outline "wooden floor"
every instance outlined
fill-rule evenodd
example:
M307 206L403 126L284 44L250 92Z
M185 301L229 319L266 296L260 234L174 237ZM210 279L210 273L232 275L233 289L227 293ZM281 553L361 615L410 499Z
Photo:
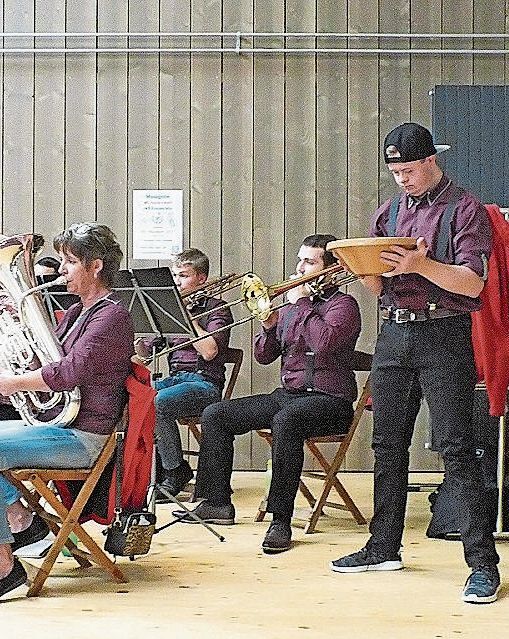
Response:
M135 561L120 560L131 583L117 586L95 568L84 571L75 568L73 560L62 557L39 598L26 599L22 588L10 599L0 604L3 637L39 639L53 637L124 639L193 638L272 638L405 639L505 637L509 634L509 586L502 589L500 600L494 605L478 606L461 603L460 594L467 572L460 543L429 540L423 534L430 516L426 493L409 493L409 508L403 553L406 569L395 573L332 574L327 562L362 546L367 537L367 529L337 511L319 523L317 534L304 536L299 520L295 520L293 550L277 556L265 556L259 548L268 523L253 523L253 516L264 488L264 473L236 473L234 483L238 525L218 528L228 538L222 544L201 526L175 525L154 538L151 554ZM344 479L363 512L370 514L372 478L371 474L350 474ZM509 543L498 542L503 569L509 558ZM168 520L170 506L158 507L158 524ZM103 544L99 527L92 523L89 528Z

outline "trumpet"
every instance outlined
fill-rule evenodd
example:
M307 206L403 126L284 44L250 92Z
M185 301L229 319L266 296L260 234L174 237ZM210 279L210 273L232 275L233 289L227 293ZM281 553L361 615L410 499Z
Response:
M168 347L159 352L158 356L168 354L191 345L200 340L256 319L263 322L274 312L290 303L287 301L275 306L271 303L275 298L284 294L288 291L299 286L306 285L310 288L312 294L319 294L331 286L341 286L349 284L357 280L359 276L351 273L338 263L317 272L286 280L277 284L267 286L260 277L253 273L246 273L241 279L241 297L238 299L192 317L193 321L202 318L215 311L243 303L251 315L175 346Z

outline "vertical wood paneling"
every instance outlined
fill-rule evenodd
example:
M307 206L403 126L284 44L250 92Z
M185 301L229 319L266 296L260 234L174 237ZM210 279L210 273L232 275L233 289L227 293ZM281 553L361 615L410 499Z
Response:
M222 273L234 272L239 273L251 270L253 221L252 217L253 171L253 58L246 56L238 58L225 56L223 60L223 78L227 79L223 85L222 136ZM231 344L244 349L244 362L235 389L235 396L250 395L251 389L252 322L232 329ZM234 4L226 3L223 10L223 31L229 32L240 31L251 32L253 27L252 0L242 0ZM268 451L259 449L256 435L237 438L235 454L235 466L240 468L263 466ZM234 309L235 317L245 316L245 312ZM259 453L259 459L253 460L253 440L255 444L254 451ZM240 294L237 288L235 298Z
M348 186L347 188L348 146L348 58L344 56L334 56L323 54L316 57L316 224L318 232L331 233L340 238L347 237ZM328 0L318 0L316 14L317 32L347 32L347 20L348 4L347 0L333 4ZM322 47L334 46L346 47L346 38L335 40L319 40L318 44Z
M471 33L473 30L473 10L474 0L442 0L442 33ZM473 67L473 55L460 55L448 54L443 56L442 69L442 79L444 84L451 84L472 83ZM443 44L444 48L453 49L463 49L472 47L472 40L465 39L458 40L443 39Z
M46 252L52 253L52 238L64 227L64 111L65 77L64 58L44 54L35 56L34 80L34 227L43 228L46 241ZM35 30L39 32L65 31L65 0L48 0L38 3L35 18ZM45 39L36 41L36 47L64 46L64 40L59 38L49 43Z
M159 172L158 168L159 152L159 61L158 55L149 55L130 55L128 62L128 201L129 217L132 221L132 189L159 189ZM146 3L130 0L129 5L129 31L138 32L159 32L159 7L157 2ZM158 46L158 38L137 38L135 46L139 48L154 48ZM155 261L133 260L131 264L137 268L156 266Z
M162 54L160 60L160 93L159 102L160 106L159 123L159 173L160 189L181 189L184 193L183 202L185 223L184 228L184 245L189 247L190 143L190 55L174 56ZM188 0L161 0L160 9L160 23L161 31L170 32L190 32L190 6ZM166 47L175 46L189 46L189 38L173 39L161 39L161 45Z
M9 55L0 60L2 152L2 231L12 233L35 229L50 238L62 225L93 218L110 225L131 257L132 223L130 213L132 188L183 188L187 244L203 248L211 258L212 274L253 269L269 284L282 279L294 268L295 254L303 236L316 230L344 236L365 236L375 206L395 189L380 159L380 141L391 127L409 118L430 125L429 89L438 84L502 84L507 81L509 58L463 55L299 55L215 55ZM494 0L489 7L471 0L429 0L425 7L416 0L289 0L285 2L244 0L234 3L223 0L90 0L3 0L4 31L60 30L99 31L206 31L437 32L502 32L508 28L509 0ZM251 333L259 327L254 324L233 330L233 343L246 349L246 361L235 394L269 391L279 383L279 362L265 368L251 361ZM372 351L378 330L376 300L359 284L349 287L361 306L364 325L359 346ZM349 469L371 468L370 419L366 417L347 459ZM236 465L262 467L268 453L257 437L238 438ZM415 468L438 468L436 458L422 448L427 436L427 417L419 419L411 460ZM412 47L467 47L471 42L439 39L411 41ZM190 39L160 39L163 46L189 45ZM192 41L195 46L220 46L221 38ZM502 42L475 40L476 48L502 46ZM375 46L381 42L350 39L350 46ZM131 46L156 45L159 39L131 40ZM382 41L385 46L407 47L409 40ZM32 46L32 39L9 41L10 46ZM282 38L254 44L285 46ZM97 45L116 45L119 41L100 38ZM320 40L320 46L342 45L346 42ZM486 143L479 123L479 140ZM93 45L93 40L72 43ZM290 38L287 46L300 45Z
M4 185L4 111L5 97L4 68L4 56L1 56L0 61L0 81L1 85L0 96L0 147L2 151L2 157L0 160L0 184ZM2 197L0 197L0 230L2 230L4 226L3 214L4 208L4 196L3 194L4 188L2 188ZM2 25L2 29L5 29L4 2L0 3L0 24ZM0 42L4 48L5 42L4 38L0 38Z
M442 68L441 55L419 55L411 56L410 92L411 110L411 120L429 127L431 123L431 114L429 92L436 85L441 84L441 72ZM430 0L425 4L412 2L411 7L411 32L416 33L441 33L441 0ZM437 40L415 40L412 44L412 48L440 48L441 42Z
M160 58L159 91L159 189L183 189L184 237L184 247L189 247L190 160L190 55L174 56L162 54ZM160 0L160 30L164 32L189 32L191 21L189 0ZM182 442L187 450L197 450L197 443L187 427L180 428ZM161 38L161 47L189 46L189 39ZM160 264L167 265L171 263L167 260L162 260Z
M509 0L505 0L504 23L504 28L503 33L509 33ZM504 74L502 82L504 84L509 84L509 58L506 54L504 57ZM506 38L504 45L505 49L509 49L509 42Z
M33 227L33 210L34 184L33 180L34 110L33 100L34 82L34 56L19 54L9 54L4 60L3 89L3 223L2 232L8 235L30 231ZM4 3L4 29L9 32L32 32L34 28L34 9L32 0L9 0ZM33 38L17 38L9 41L9 46L16 47L33 46Z
M379 63L378 56L372 54L368 56L350 56L349 63L348 103L349 115L348 138L348 237L366 237L370 218L379 203L378 187L379 181ZM359 284L351 289L360 304L362 315L362 332L358 347L371 351L378 329L375 297ZM355 0L348 3L348 32L378 32L378 0ZM358 445L349 454L347 462L349 467L371 467L370 439L371 435L369 427L363 423L358 432ZM376 41L361 41L352 39L351 46L374 46Z
M316 159L316 92L315 55L298 56L293 55L286 58L285 81L285 227L284 271L286 276L294 272L297 253L303 238L316 231L316 178L315 173ZM286 32L314 32L316 24L314 3L304 0L292 0L286 2ZM314 38L298 39L287 38L287 46L293 48L309 47L314 45Z
M128 227L127 142L127 122L128 112L127 89L127 55L98 55L97 66L96 166L96 191L97 205L96 216L98 220L110 226L116 234L119 242L124 249L125 263L129 262L131 247L128 243L128 236L132 230ZM98 5L97 18L97 28L99 32L126 32L128 28L128 0L113 0L109 2L102 2ZM116 44L103 37L99 40L101 47Z
M478 2L473 4L473 32L480 33L504 33L505 23L505 0L491 0L489 6L489 11L485 5ZM500 84L504 74L504 59L501 57L494 57L490 55L475 54L473 61L473 83L487 85ZM474 48L479 49L487 49L504 48L504 40L498 39L486 39L479 38L475 40Z
M190 237L191 245L198 247L209 256L213 269L218 269L221 262L222 229L221 224L221 202L222 161L221 138L222 88L222 60L219 54L205 54L191 59L191 200ZM222 17L222 0L194 0L191 4L191 26L193 31L221 31ZM210 47L221 46L221 38L202 40L197 38L193 41L198 46Z
M380 124L378 154L381 155L381 148L386 135L393 127L410 120L410 59L408 54L388 55L380 54L379 81L379 116ZM409 0L379 0L379 30L383 33L408 33L410 25ZM379 202L383 201L395 193L396 186L383 161L379 160ZM384 40L384 46L396 49L404 49L409 47L409 40L399 38Z
M257 273L268 283L274 283L283 278L284 247L285 177L285 133L284 109L285 97L284 77L285 62L282 56L274 54L255 57L254 64L253 187L253 270ZM255 3L254 16L254 32L284 32L284 8L280 2L269 6ZM253 362L251 392L258 393L266 392L278 385L279 375L279 363L268 366L261 366ZM283 46L282 39L269 40L265 39L254 44L270 46Z
M94 220L96 216L96 123L97 119L96 104L96 77L97 55L69 55L65 58L65 207L65 226L78 221ZM84 3L80 0L66 0L66 31L71 32L96 32L96 2ZM68 38L68 47L90 46L95 44L96 39L92 37L85 41Z

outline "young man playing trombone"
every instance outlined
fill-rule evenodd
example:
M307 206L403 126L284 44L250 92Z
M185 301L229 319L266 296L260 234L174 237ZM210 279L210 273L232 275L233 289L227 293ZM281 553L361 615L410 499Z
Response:
M226 330L169 353L168 359L169 376L156 382L156 427L157 447L163 468L161 484L170 494L177 495L193 477L193 472L188 462L184 460L179 430L176 422L178 418L200 413L205 406L220 400L225 380L225 369L224 360L228 347L230 331ZM189 292L205 286L209 272L209 259L203 252L195 248L190 248L177 255L172 265L173 276L177 287L188 303L187 307L191 317L207 312L206 316L194 321L196 333L200 336L233 323L233 319L229 308L218 308L224 304L221 300L199 292L190 296ZM142 339L135 344L137 355L149 357L155 339ZM163 346L177 346L187 341L187 336L169 339Z
M235 436L270 426L273 436L272 459L272 473L267 510L273 513L273 519L261 547L265 553L275 553L289 550L291 543L291 519L304 459L304 440L309 437L347 432L353 413L352 405L357 393L355 377L351 367L352 356L360 330L360 314L355 298L341 292L336 285L325 286L314 293L305 283L290 289L287 294L288 306L269 315L255 339L254 352L256 360L262 364L269 364L281 357L281 386L270 393L215 403L207 407L202 416L202 435L195 493L202 501L194 511L205 521L216 524L234 524L235 511L231 499L230 481L233 462L233 444ZM330 235L313 235L305 238L299 251L295 277L316 273L335 263L335 257L325 249L327 243L337 238ZM185 515L181 520L187 523L195 523L191 517Z

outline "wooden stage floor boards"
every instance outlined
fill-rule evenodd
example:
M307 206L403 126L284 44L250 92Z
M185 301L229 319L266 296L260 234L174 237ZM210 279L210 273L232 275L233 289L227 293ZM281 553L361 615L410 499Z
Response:
M71 559L62 557L39 598L26 599L21 588L11 600L0 603L3 636L36 639L67 636L77 639L94 639L94 635L111 639L159 638L278 639L316 639L335 637L342 639L461 639L508 636L509 621L509 543L498 542L502 570L508 582L495 605L476 606L462 603L459 595L468 573L459 543L426 539L424 533L429 517L427 493L410 493L403 556L407 568L393 573L334 574L328 568L329 561L361 547L367 538L367 526L358 526L348 514L335 512L320 521L316 534L303 535L301 522L295 520L293 550L276 556L264 555L259 548L269 522L253 523L253 517L263 491L264 473L240 473L234 475L235 500L238 523L232 527L217 527L227 538L222 544L201 526L178 524L155 537L150 555L135 560L119 559L131 582L118 586L96 568L80 573ZM363 512L371 515L372 474L348 474L344 481ZM168 520L171 506L159 506L158 525ZM99 525L87 524L88 529L103 543ZM298 501L298 514L304 503Z

